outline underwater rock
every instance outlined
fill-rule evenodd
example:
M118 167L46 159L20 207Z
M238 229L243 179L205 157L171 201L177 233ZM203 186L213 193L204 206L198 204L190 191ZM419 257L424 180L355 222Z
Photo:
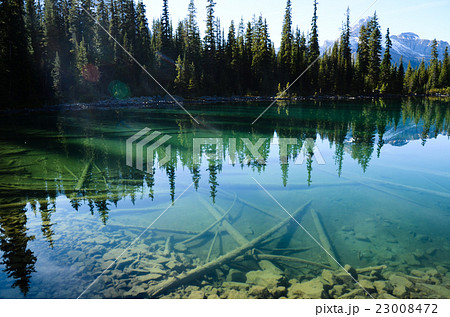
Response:
M336 283L336 279L334 273L330 270L324 269L326 270L323 270L321 275L324 281L331 285L337 284Z
M355 289L337 298L342 299L356 298L354 297L358 296L364 296L366 294L364 290L360 288L356 289Z
M332 289L331 289L329 293L330 295L331 296L335 298L342 296L345 290L345 286L343 285L334 285Z
M220 297L216 294L211 294L206 297L209 299L220 299Z
M437 253L437 249L433 247L428 248L426 251L425 251L428 256L432 256L435 255L436 251Z
M277 267L271 262L266 260L262 260L258 262L259 267L263 270L276 274L283 274L283 271Z
M396 287L399 286L403 286L407 289L411 288L413 285L413 283L406 278L404 277L393 274L389 277L389 279L390 283Z
M327 298L329 297L325 290L324 284L320 281L319 277L309 281L295 284L290 287L288 291L288 298L299 298L316 299Z
M355 239L356 239L360 241L367 242L371 242L371 241L368 236L364 235L366 234L359 233L355 235Z
M410 274L417 277L424 277L426 275L425 272L419 270L413 269L415 270L411 270Z
M185 269L185 266L181 263L177 262L173 260L172 260L165 264L167 268L168 268L173 271L180 273Z
M124 293L123 294L124 297L138 298L142 298L146 296L147 294L146 290L141 286L135 285L135 286L131 288L131 289Z
M358 279L358 275L356 269L351 266L348 264L347 263L344 267L345 270L356 280Z
M436 265L436 270L443 276L445 276L448 270L444 267L439 265L437 267Z
M431 293L433 295L437 295L441 298L448 299L450 298L450 291L449 289L445 287L440 285L435 285L422 283L418 283L417 282L416 287L420 290L427 293Z
M342 227L341 230L341 231L348 232L354 231L354 229L350 226L346 225Z
M266 287L255 285L250 288L249 293L250 296L254 296L260 299L268 298L269 296L269 292Z
M420 249L416 249L413 253L414 257L418 260L423 259L425 257L425 253L424 251Z
M191 292L188 298L191 299L205 299L205 293L203 291L199 290L197 291L195 291Z
M136 259L130 258L126 259L119 259L119 260L116 267L119 270L123 270L131 265L135 260Z
M287 294L287 290L286 287L282 286L279 286L275 288L270 290L269 291L273 298L277 299L278 298L285 296Z
M243 272L236 269L230 269L226 280L230 282L240 282L245 283L246 281L246 276Z
M146 275L140 275L135 278L139 281L139 282L144 283L154 280L156 280L161 279L162 275L160 274L148 274Z
M247 294L243 292L240 292L236 290L233 289L228 292L224 294L226 294L226 298L231 299L245 299L247 298Z
M246 274L246 280L247 284L259 285L265 287L269 288L268 289L277 287L278 286L283 282L283 276L279 274L275 274L266 270L262 271L260 270L256 270L258 271L251 271Z
M122 254L123 250L119 249L114 249L112 250L111 250L105 254L104 253L103 257L102 257L104 261L112 260L116 260Z
M386 293L383 293L381 294L376 298L381 299L396 299L398 298L390 294Z
M399 298L403 298L407 295L407 291L404 285L396 285L393 291L393 295Z
M238 290L245 289L245 290L249 288L250 286L248 284L239 282L223 282L222 285L223 288L235 289Z
M187 247L183 244L182 243L178 243L174 245L174 248L176 251L183 252L187 251Z
M390 292L394 289L393 288L391 284L387 281L375 281L373 284L379 294Z
M420 265L420 262L414 257L415 256L411 254L407 254L403 256L403 258L406 263L407 264L411 266L416 266Z
M371 292L375 291L375 287L373 283L368 280L364 279L363 279L359 281L359 285L369 292Z
M423 234L419 234L414 237L421 242L426 242L430 240L431 239L427 236Z
M441 276L440 275L439 272L435 269L429 269L431 270L427 270L426 273L429 276L437 278Z

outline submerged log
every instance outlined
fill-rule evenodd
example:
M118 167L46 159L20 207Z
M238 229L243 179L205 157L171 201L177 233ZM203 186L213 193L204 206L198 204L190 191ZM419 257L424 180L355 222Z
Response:
M209 261L214 247L218 236L220 231L219 228L217 228L213 239L211 243L210 248L208 252L207 257L205 262L208 263Z
M219 223L222 222L232 209L234 206L236 199L231 206L225 213L209 226L198 234L194 236L179 243L180 244L186 244L199 238L205 234L215 226Z
M318 233L319 239L323 248L325 249L328 254L327 255L327 259L331 267L336 268L340 267L339 266L337 262L337 257L334 251L323 226L317 214L314 209L310 209L310 212L317 231Z
M170 255L170 254L172 250L172 245L173 235L171 235L173 234L169 235L166 241L164 250L163 255L166 256Z
M284 226L292 220L291 216L287 218L267 231L251 241L220 257L212 261L187 272L183 273L176 277L173 277L159 284L149 287L148 291L149 297L155 297L169 291L175 287L182 285L201 277L210 271L221 266L229 261L233 260L240 255L253 248L260 242L264 240ZM292 213L292 217L296 217L301 212L305 210L310 205L311 201L309 201L294 212Z
M222 226L239 245L244 245L249 242L248 241L245 237L238 232L227 220L223 219L222 220ZM206 200L201 197L200 196L200 201L210 213L217 220L221 219L223 215L220 214L217 210L217 209L210 205Z
M255 254L253 255L246 255L236 258L236 261L244 261L249 259L262 260L268 260L277 262L282 263L289 262L306 264L323 268L331 270L335 269L334 268L330 266L323 264L303 259L294 257L290 257L277 255L263 254Z
M365 268L356 269L357 274L370 272L374 271L378 271L386 269L388 267L385 265L380 265L378 266L367 267Z
M262 213L272 218L283 219L281 216L275 215L248 201L242 198L238 197L237 196L237 200L241 203ZM225 194L229 196L233 196L234 195L230 193L226 191L221 191ZM235 195L237 194L233 194Z

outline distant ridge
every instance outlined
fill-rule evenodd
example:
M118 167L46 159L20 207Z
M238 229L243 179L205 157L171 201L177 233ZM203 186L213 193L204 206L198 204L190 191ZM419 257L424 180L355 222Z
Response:
M431 44L432 40L426 39L421 39L420 36L412 32L405 32L398 35L391 35L392 47L391 53L392 57L392 62L398 64L402 55L403 57L403 62L406 67L410 60L412 65L414 67L418 66L423 59L427 62L429 62L431 53ZM358 46L358 38L360 29L363 24L367 23L370 17L365 18L367 19L362 19L351 29L351 44L352 52L356 53ZM445 48L450 45L447 41L438 41L438 58L442 59L444 54ZM333 41L325 41L324 45L321 49L322 52L328 47L333 45ZM383 30L383 47L384 45L384 38L386 30Z

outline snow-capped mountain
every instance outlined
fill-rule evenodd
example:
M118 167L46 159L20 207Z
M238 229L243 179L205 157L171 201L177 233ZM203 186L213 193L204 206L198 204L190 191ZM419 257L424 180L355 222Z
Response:
M422 39L417 34L410 32L406 32L399 35L391 35L392 47L391 54L393 63L399 63L401 55L403 58L405 68L410 60L413 67L420 65L419 64L423 58L426 62L430 60L431 50L431 44L432 40ZM358 38L361 26L367 23L370 17L365 18L367 19L362 19L351 29L351 42L352 52L356 53L358 46ZM450 45L447 41L438 41L438 58L442 59L444 54L445 48ZM334 41L325 41L324 45L322 48L322 52L327 48L332 47ZM384 48L385 34L385 30L383 30L383 46ZM383 50L382 54L384 54Z

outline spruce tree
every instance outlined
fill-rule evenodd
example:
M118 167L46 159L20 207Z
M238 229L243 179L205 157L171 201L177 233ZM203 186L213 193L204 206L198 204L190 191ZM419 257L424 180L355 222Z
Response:
M382 87L382 92L391 92L393 87L392 86L392 77L393 79L391 72L391 56L390 51L392 47L392 43L390 39L390 35L389 28L387 29L385 45L387 45L386 46L383 59L381 64L380 71L380 83Z
M378 86L380 77L380 73L381 53L382 49L381 40L382 36L379 25L377 16L376 11L368 26L370 31L369 42L369 48L368 71L368 79L369 91L373 92Z
M448 51L448 45L445 49L444 56L442 63L442 67L439 78L439 83L440 87L445 88L446 88L450 87L450 61Z
M339 92L349 93L349 91L352 86L352 79L353 75L352 64L352 58L350 38L351 37L350 20L350 11L347 7L346 17L346 21L341 34L340 41L340 50L339 67L341 71L341 75L338 79L339 85L340 87Z
M281 44L280 49L278 55L278 65L279 79L280 83L284 86L290 79L289 77L291 69L292 47L292 42L293 38L292 33L292 16L291 1L287 0L282 30L281 39Z
M428 74L428 79L429 81L427 86L427 90L432 89L438 87L439 83L439 71L438 50L438 43L436 39L435 38L432 42L431 47L431 57L430 64L428 70L429 76Z
M309 71L311 88L310 91L315 93L317 90L318 74L319 66L316 62L320 55L320 50L318 37L318 33L317 20L318 20L317 13L317 0L314 0L314 9L312 21L311 26L311 32L309 40L308 55L308 62L312 65Z

